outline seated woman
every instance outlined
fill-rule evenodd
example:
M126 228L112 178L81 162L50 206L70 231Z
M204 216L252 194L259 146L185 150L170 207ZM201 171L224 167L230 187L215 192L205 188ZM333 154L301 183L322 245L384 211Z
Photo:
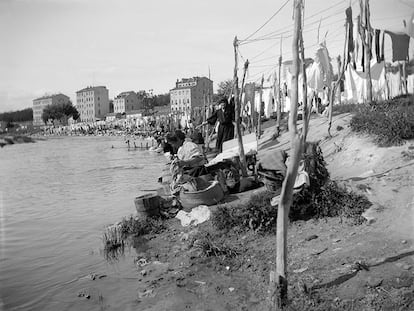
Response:
M172 178L171 189L173 193L179 191L179 186L189 181L193 177L197 177L206 174L206 169L203 165L207 162L198 145L191 141L186 139L185 134L178 130L172 135L167 136L167 141L177 152L171 163L170 172L171 170Z

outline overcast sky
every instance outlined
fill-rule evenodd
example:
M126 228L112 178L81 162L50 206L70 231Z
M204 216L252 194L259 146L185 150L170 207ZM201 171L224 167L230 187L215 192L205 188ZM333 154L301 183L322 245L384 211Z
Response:
M253 33L281 8L280 12L250 39L268 38L240 45L240 52L244 59L252 60L248 75L249 82L259 79L262 73L269 74L275 67L280 49L280 33L286 31L282 43L282 52L284 60L291 58L291 33L293 29L292 12L293 0L291 0L282 8L287 0L260 0L254 1L232 0L6 0L0 0L0 112L32 107L32 99L40 96L61 92L69 96L74 102L76 91L90 85L105 85L109 90L110 99L123 91L153 89L155 94L166 93L175 86L176 78L199 76L208 76L209 68L216 88L218 82L232 77L234 64L233 39L236 34L239 39L245 39ZM305 28L304 37L306 57L313 57L317 44L317 27L321 20L320 39L326 35L326 42L331 57L341 54L343 48L345 9L351 1L337 1L305 0ZM414 0L370 0L372 24L374 28L403 31L403 19L408 20L414 11ZM391 44L388 38L385 50L387 59L391 59ZM353 15L359 14L359 5L356 0L352 0Z

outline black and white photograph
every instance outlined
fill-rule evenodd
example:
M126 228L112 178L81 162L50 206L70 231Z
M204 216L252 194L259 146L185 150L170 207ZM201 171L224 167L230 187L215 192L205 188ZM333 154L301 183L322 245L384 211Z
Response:
M0 311L268 311L273 310L296 311L414 311L414 0L225 0L0 0L0 243Z

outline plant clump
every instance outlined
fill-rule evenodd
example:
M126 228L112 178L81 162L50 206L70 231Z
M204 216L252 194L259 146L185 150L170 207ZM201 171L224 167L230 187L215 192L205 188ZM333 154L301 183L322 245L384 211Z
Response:
M410 139L414 138L414 105L410 97L399 97L391 100L378 103L374 103L370 105L362 105L355 114L351 120L350 124L353 131L373 135L375 143L381 147L385 147L402 145L406 139Z
M260 194L252 195L247 203L237 207L234 207L223 204L218 206L216 210L212 214L212 222L215 227L220 230L224 230L232 228L236 228L243 230L254 230L260 232L265 232L274 231L276 227L277 209L270 204L271 200L274 196L274 193L267 191Z
M124 238L129 235L132 235L136 237L148 234L156 233L160 233L162 231L166 228L164 222L160 219L148 217L146 218L142 218L130 216L129 218L124 218L119 225L120 231Z
M369 208L372 204L365 196L349 191L344 187L340 186L336 181L329 181L321 190L319 194L315 199L313 206L315 207L315 215L317 218L330 217L334 217L338 216L342 218L349 218L356 224L361 224L366 220L361 216L363 212Z
M108 227L107 227L103 235L104 253L105 258L110 261L115 260L124 253L125 241L120 229L119 225L113 225Z
M196 234L191 242L193 248L199 253L199 257L218 257L222 256L227 258L231 258L235 257L240 254L238 250L226 244L225 239L216 234L213 234L207 231L203 231Z

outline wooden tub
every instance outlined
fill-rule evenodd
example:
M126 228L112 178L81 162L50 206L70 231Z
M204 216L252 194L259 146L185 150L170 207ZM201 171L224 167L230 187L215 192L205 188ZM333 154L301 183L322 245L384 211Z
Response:
M190 192L191 191L181 191L179 200L184 210L188 212L193 208L200 205L208 205L206 206L214 205L221 201L224 197L224 193L218 181L212 181L210 185L206 188L202 190Z

